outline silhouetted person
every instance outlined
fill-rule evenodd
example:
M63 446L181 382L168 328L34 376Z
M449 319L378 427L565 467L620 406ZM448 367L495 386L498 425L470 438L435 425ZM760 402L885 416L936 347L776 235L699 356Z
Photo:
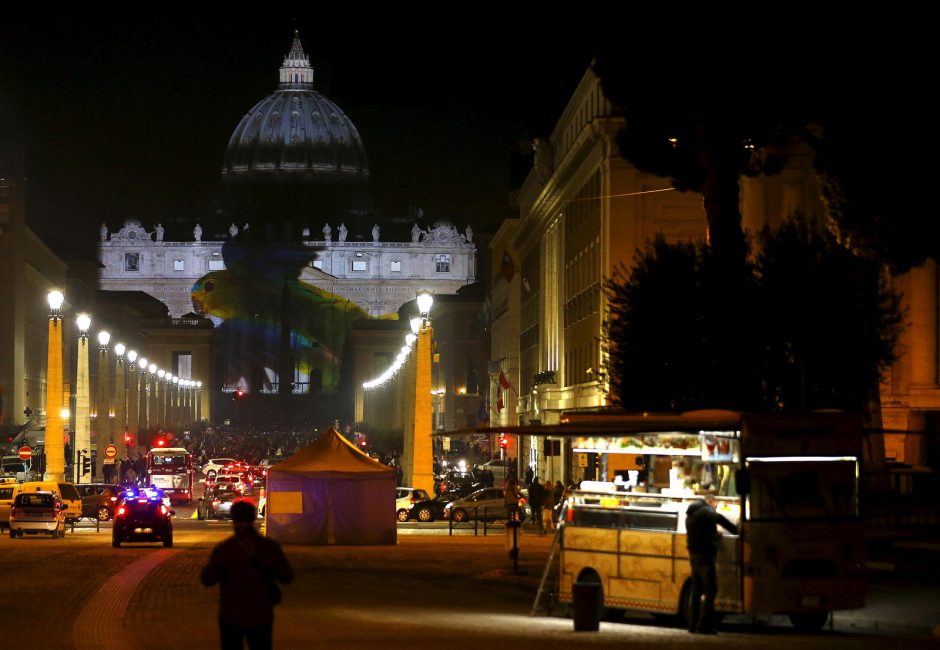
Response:
M705 499L699 499L688 506L686 518L687 544L690 559L692 587L689 631L695 633L715 634L716 630L714 618L714 602L717 592L716 557L721 541L721 535L717 529L718 524L733 534L737 534L737 527L719 513Z
M280 546L276 541L261 536L255 529L256 510L252 503L241 501L231 507L234 535L216 546L201 574L202 583L207 586L220 584L219 624L222 650L242 650L245 639L250 650L266 650L272 648L272 634L274 615L273 607L280 601L280 591L275 582L290 583L293 578L293 572Z
M542 507L543 509L545 495L543 486L536 475L528 485L528 499L531 511L531 515L534 522L536 522L539 530L539 534L543 534Z

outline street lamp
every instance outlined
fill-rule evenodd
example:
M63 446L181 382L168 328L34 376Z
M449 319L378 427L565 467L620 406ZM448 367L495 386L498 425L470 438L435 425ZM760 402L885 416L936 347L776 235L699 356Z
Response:
M60 311L64 302L64 294L56 289L47 293L49 309L47 352L46 393L45 408L46 422L45 451L46 455L45 480L54 481L65 481L65 455L64 422L61 416L63 399L62 329L59 325L61 318Z
M144 432L149 426L148 399L148 388L146 370L147 372L148 360L144 357L139 357L137 363L139 374L139 409L138 440L140 439L140 434Z
M88 333L91 323L91 317L86 313L80 313L75 317L79 332L77 359L75 425L74 463L76 483L90 483L92 478L90 474L84 474L79 449L89 454L91 449L90 430L90 399Z
M122 343L117 343L114 348L116 359L115 382L115 417L120 439L126 444L125 436L128 431L127 415L128 411L128 398L126 384L126 375L125 358L126 346ZM115 434L113 426L110 430L110 443L115 444ZM112 469L117 469L116 463L112 465ZM117 477L119 481L123 477Z
M431 390L433 335L429 314L433 304L433 297L430 292L422 291L417 297L417 304L421 316L410 319L410 324L415 340L414 412L411 421L407 423L405 434L405 476L412 486L430 491L434 490L433 467L433 447L431 438L433 414Z
M108 347L111 337L110 332L103 330L98 333L99 350L98 367L98 384L95 411L95 426L96 448L98 452L95 459L95 477L104 476L103 472L104 450L105 446L113 442L112 424L111 420L113 416L111 404L112 400L110 378L110 368L108 362ZM110 475L104 478L110 482Z

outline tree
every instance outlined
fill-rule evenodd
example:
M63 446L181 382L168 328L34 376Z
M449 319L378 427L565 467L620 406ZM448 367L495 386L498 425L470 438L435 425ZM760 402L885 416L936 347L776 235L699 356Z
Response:
M900 296L891 288L883 265L877 261L851 251L828 230L815 229L804 219L794 218L775 230L765 228L760 235L756 269L761 318L759 323L764 339L763 378L767 401L775 410L804 411L820 408L839 408L861 413L871 398L876 396L881 373L896 360L895 346L902 327Z
M697 408L727 408L756 411L804 411L816 408L840 408L861 412L875 389L881 372L895 359L894 346L901 329L900 297L891 289L880 264L846 249L831 232L815 229L803 219L794 219L775 231L765 228L759 239L760 250L738 283L743 289L743 301L732 306L716 298L724 292L723 274L715 272L715 251L703 243L667 244L660 236L638 255L629 277L623 268L606 286L609 298L608 349L612 401L629 410L681 411Z

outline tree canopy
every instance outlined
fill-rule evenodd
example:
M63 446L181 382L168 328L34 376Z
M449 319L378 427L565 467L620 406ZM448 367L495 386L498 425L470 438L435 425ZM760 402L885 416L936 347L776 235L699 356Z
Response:
M825 407L861 411L876 388L879 375L894 359L894 345L902 327L899 297L888 285L880 264L848 250L831 233L815 229L796 218L775 231L765 230L759 237L760 252L747 263L740 287L742 300L734 304L720 298L725 288L714 268L715 250L701 242L671 244L658 237L639 253L629 276L624 269L606 284L610 308L608 319L609 374L613 402L629 410L683 411L698 408L728 408L758 411L802 411Z

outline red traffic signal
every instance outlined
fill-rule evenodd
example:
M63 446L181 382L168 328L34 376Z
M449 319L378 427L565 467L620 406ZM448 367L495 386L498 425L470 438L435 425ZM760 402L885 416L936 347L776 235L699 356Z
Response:
M134 438L133 434L129 433L125 433L124 435L124 439L125 445L130 446L134 445Z

